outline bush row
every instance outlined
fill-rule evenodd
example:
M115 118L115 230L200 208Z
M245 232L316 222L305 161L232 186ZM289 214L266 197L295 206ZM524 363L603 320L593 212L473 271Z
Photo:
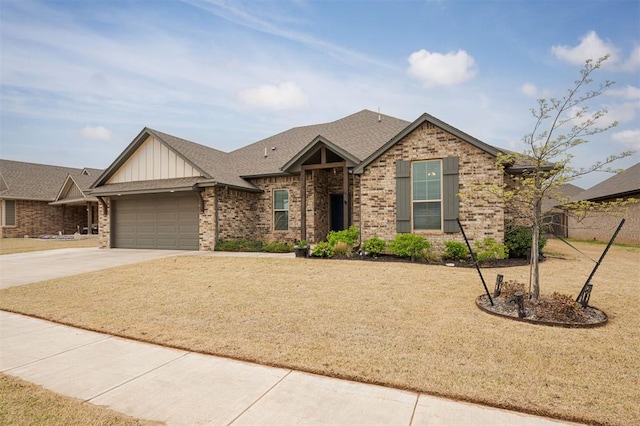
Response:
M363 242L358 247L359 231L353 224L346 230L330 232L327 237L327 241L317 243L311 252L311 256L322 257L350 257L356 252L366 256L377 257L384 254L390 254L414 260L431 261L437 261L444 259L463 261L470 259L469 251L465 243L454 241L446 241L442 253L434 250L431 243L421 236L407 233L397 234L392 241L387 242L377 237L373 237ZM479 261L485 261L510 257L526 257L531 246L532 232L530 228L519 226L512 226L507 228L505 235L505 244L501 244L491 238L486 238L481 241L474 241L474 251ZM294 246L284 242L275 242L265 243L261 241L243 239L219 241L214 248L218 251L287 253L293 251ZM546 240L541 234L539 242L539 250L543 250Z
M407 233L397 234L392 241L387 242L377 237L371 238L361 243L359 247L355 246L359 237L359 230L353 225L346 230L328 233L327 241L318 243L312 250L311 255L319 257L351 257L355 251L362 255L377 257L383 254L392 254L397 256L414 260L436 261L443 259L458 261L464 261L471 258L467 245L458 241L446 241L442 253L434 250L431 243L421 236ZM478 260L482 262L510 257L527 257L531 243L532 229L520 226L512 226L507 228L504 245L491 238L485 238L480 241L475 241L473 250ZM541 251L547 241L541 235L539 248Z

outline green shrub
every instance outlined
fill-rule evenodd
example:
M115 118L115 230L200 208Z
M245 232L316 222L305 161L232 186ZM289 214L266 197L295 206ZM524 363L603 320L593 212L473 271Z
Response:
M388 245L390 251L395 254L401 257L409 257L413 259L422 258L422 251L431 247L431 244L423 237L418 235L406 233L396 234L395 238Z
M307 240L302 240L295 244L295 247L300 248L305 248L309 246Z
M424 248L420 254L420 257L425 261L434 263L439 262L442 260L442 253L441 253L437 251L431 249L433 248Z
M377 237L373 237L363 243L363 248L367 256L378 257L385 249L387 245L385 241Z
M445 242L444 257L448 259L455 260L463 260L467 258L470 254L468 248L465 243L454 241Z
M358 228L354 225L352 225L347 229L339 231L332 231L328 234L327 239L328 243L333 247L338 242L344 242L352 248L358 241L359 237L359 233Z
M264 252L275 253L287 253L292 251L292 246L287 243L274 241L275 242L268 243L264 245L263 244L262 251Z
M314 248L312 249L311 254L312 256L328 258L328 257L332 257L334 253L333 246L327 242L321 242L317 244L316 244Z
M353 255L353 251L352 246L343 241L338 241L333 247L333 253L334 257L350 257Z
M508 250L509 257L518 258L527 257L532 244L532 229L529 227L517 225L512 225L507 228L505 235L504 243ZM540 233L538 248L541 251L546 244L547 239Z
M503 259L507 258L508 254L508 250L505 245L498 243L495 239L486 237L481 241L475 241L474 245L477 258L480 261L484 261L498 259Z
M215 251L247 252L258 252L262 250L262 242L260 241L241 239L235 239L233 240L223 241L219 241L215 246Z

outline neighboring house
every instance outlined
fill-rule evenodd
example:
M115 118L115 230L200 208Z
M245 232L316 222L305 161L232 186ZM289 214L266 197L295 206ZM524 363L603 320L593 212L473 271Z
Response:
M584 191L585 190L572 184L565 184L559 186L553 193L543 200L542 207L542 211L544 215L544 223L548 226L545 230L548 234L564 238L568 238L568 217L567 213L558 207L562 205L568 200Z
M4 160L0 160L0 202L1 238L38 237L44 235L73 234L77 232L97 232L97 200L86 193L91 184L103 171L95 169L80 169Z
M640 162L621 173L617 174L602 182L574 196L570 201L577 201L586 200L595 202L612 201L620 199L634 199L639 201L626 207L622 215L615 216L604 213L594 213L579 221L574 217L569 217L568 236L571 238L587 240L596 240L608 242L614 233L622 218L626 220L615 242L626 243L640 243Z
M460 203L457 193L475 182L503 182L503 175L496 165L497 149L427 114L411 122L365 110L332 122L295 128L227 153L147 128L143 129L92 186L91 195L98 198L101 247L164 248L213 250L217 241L241 238L268 241L322 241L330 231L343 229L352 224L360 228L362 240L376 236L390 241L397 233L410 232L423 235L438 246L449 240L463 241L455 220L460 217L470 238L492 237L502 242L505 225L504 210L499 204L481 201L471 206Z

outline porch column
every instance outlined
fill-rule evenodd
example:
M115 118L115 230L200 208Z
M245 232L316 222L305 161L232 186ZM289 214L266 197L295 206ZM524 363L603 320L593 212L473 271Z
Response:
M343 208L343 225L346 230L349 225L349 187L348 168L345 161L343 169L343 203L344 203Z
M307 196L306 191L306 169L303 165L301 168L301 207L300 205L301 210L300 214L301 220L301 231L300 236L301 241L307 239L306 224L306 200Z
M92 229L92 222L93 210L92 206L90 202L86 202L87 220L87 236L91 235Z

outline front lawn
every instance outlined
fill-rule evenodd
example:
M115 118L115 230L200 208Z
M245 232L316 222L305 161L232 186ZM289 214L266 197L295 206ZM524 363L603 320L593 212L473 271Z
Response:
M80 400L56 394L41 387L7 375L0 374L0 394L2 402L0 406L0 424L9 426L10 425L50 426L57 425L62 426L73 425L94 426L115 426L119 425L126 426L132 426L157 425L158 423L136 419L120 414L108 409L85 403Z
M640 323L638 305L640 248L613 247L596 275L590 303L609 314L609 324L596 329L566 329L527 324L489 315L476 308L474 300L483 290L475 269L428 265L309 259L255 258L228 258L199 255L174 257L0 291L0 308L86 328L196 351L411 390L576 421L622 425L631 424L640 418ZM541 265L542 293L557 291L577 295L594 264L562 243L551 240L547 251L555 254ZM483 269L491 290L498 272L508 278L528 282L529 266L500 269ZM604 247L577 243L581 251L597 260Z
M98 247L98 238L95 236L92 237L72 240L52 239L26 238L4 238L0 239L0 255L18 253L57 249L66 248Z

